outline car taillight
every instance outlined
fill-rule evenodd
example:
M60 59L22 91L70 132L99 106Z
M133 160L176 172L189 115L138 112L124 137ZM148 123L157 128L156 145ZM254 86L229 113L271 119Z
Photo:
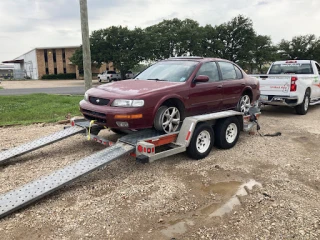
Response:
M297 89L296 80L297 82L298 78L294 76L292 76L291 79L290 91L293 92L295 92Z

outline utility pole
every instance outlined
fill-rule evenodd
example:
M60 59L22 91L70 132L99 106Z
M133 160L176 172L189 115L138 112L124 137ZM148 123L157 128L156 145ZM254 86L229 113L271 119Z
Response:
M79 0L80 2L81 25L82 37L83 60L84 77L85 85L85 90L91 89L92 85L92 81L91 60L90 44L89 35L88 19L87 4L87 0Z

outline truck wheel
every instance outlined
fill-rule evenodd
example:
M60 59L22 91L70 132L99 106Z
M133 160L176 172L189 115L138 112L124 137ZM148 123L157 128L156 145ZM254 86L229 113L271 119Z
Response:
M232 117L228 118L219 120L215 126L215 142L217 147L223 149L229 149L233 147L236 143L238 141L240 130L240 125L239 120L235 117Z
M195 130L193 134L189 145L187 148L187 153L190 158L197 160L205 158L210 152L213 146L214 140L214 133L212 128L209 124L205 123L201 123L197 125Z
M310 99L310 95L309 91L306 91L303 102L299 105L295 107L296 113L300 115L305 115L307 112L309 108Z

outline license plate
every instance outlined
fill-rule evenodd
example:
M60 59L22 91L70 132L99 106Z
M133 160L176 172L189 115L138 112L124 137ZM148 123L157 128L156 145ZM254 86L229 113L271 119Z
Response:
M263 101L268 101L268 96L266 95L260 95L260 100Z

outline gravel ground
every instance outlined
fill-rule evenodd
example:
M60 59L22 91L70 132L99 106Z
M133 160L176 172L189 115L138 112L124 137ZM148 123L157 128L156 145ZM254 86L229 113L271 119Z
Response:
M120 159L95 172L83 177L32 205L0 220L0 232L1 240L12 239L290 239L320 239L320 163L318 154L320 130L320 106L313 106L306 116L294 115L292 109L271 107L264 108L260 121L262 133L272 133L280 131L282 135L278 137L263 137L242 133L238 143L232 150L219 150L214 148L208 157L200 161L190 160L184 153L173 156L145 165L137 163L129 156ZM69 164L104 148L94 142L88 142L81 134L70 138L9 161L7 165L0 167L0 193L4 193ZM46 124L37 124L32 126L0 128L0 149L7 149L62 129L62 125ZM216 217L211 216L234 196L241 184L253 179L260 183L262 187L245 188L249 195L237 197L241 203L233 208L229 213ZM100 136L116 138L114 134L105 130Z

